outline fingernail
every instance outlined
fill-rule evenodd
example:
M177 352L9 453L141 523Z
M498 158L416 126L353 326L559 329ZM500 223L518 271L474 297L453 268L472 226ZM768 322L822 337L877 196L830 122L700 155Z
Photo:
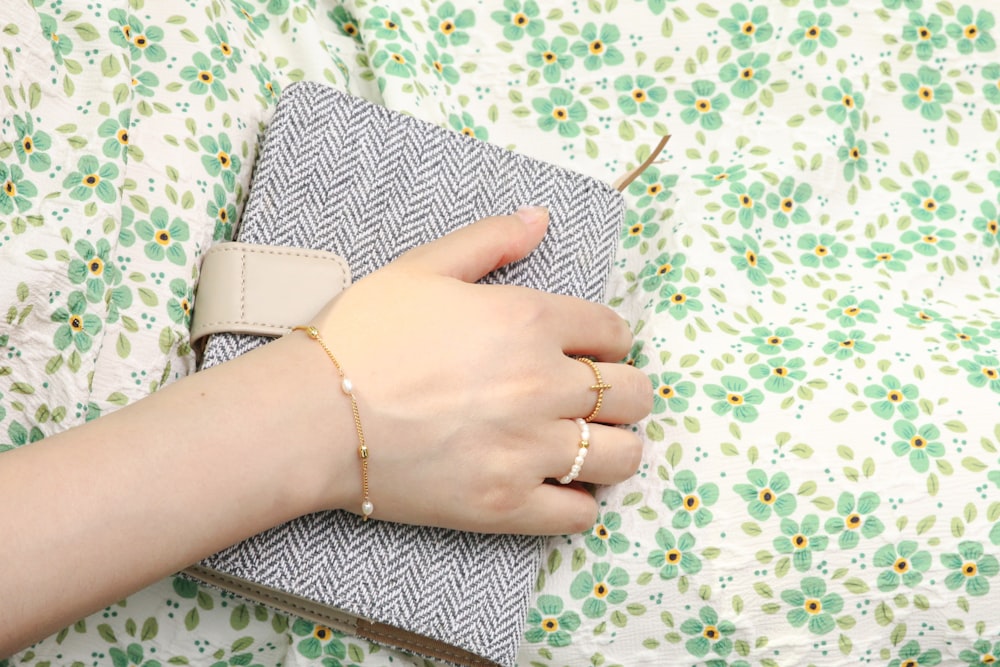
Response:
M526 225L531 226L539 224L545 221L548 216L548 210L546 207L534 206L520 206L515 213Z

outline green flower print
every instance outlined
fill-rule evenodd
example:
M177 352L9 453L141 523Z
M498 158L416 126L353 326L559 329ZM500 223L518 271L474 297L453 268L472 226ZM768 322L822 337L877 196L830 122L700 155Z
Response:
M476 125L472 116L467 112L462 112L461 116L454 114L449 114L449 124L451 128L467 136L473 137L484 141L488 141L488 131L484 126Z
M563 71L569 69L575 61L574 57L569 51L569 41L564 37L558 36L550 41L540 38L535 39L532 43L532 50L527 53L527 62L532 67L541 68L543 77L547 83L558 83L562 76Z
M802 370L805 365L804 360L798 357L787 360L782 356L769 358L766 362L752 366L749 370L750 377L757 379L765 378L764 389L776 393L786 393L794 387L795 382L799 382L806 377L806 372Z
M803 206L812 195L812 187L807 183L801 183L797 185L792 177L787 177L779 184L777 193L768 193L766 200L767 206L776 212L773 219L775 225L780 228L786 227L790 221L795 224L803 224L810 221L811 217L808 212Z
M671 254L663 253L651 261L647 261L637 276L637 280L641 282L644 291L651 292L659 289L662 284L679 280L683 273L683 268L686 263L686 256L682 253Z
M973 361L965 360L958 361L958 365L969 372L968 379L969 383L976 387L984 387L988 385L991 390L1000 394L1000 360L993 356L976 355Z
M770 260L759 255L759 244L751 236L744 234L741 240L734 237L727 237L728 243L736 255L730 258L734 266L741 271L745 271L751 283L755 285L762 286L767 284L767 276L773 272L773 265Z
M260 94L259 98L265 107L272 104L276 103L281 91L281 85L277 78L273 76L268 68L263 65L257 65L251 65L251 71L254 75L259 85L258 90Z
M996 105L1000 105L1000 64L992 63L982 68L982 74L988 83L982 90L983 94L990 103Z
M984 596L989 592L990 588L989 578L997 575L1000 570L1000 561L993 555L984 553L984 549L979 542L969 541L964 541L958 544L958 553L942 554L940 559L943 566L954 571L947 576L944 583L948 590L955 590L964 587L966 593L972 596Z
M52 321L61 324L56 330L53 341L56 348L61 351L67 349L71 344L80 352L87 352L92 347L93 339L101 330L101 321L99 317L86 312L88 305L85 295L80 291L74 291L69 294L66 307L58 307L51 317Z
M748 383L741 378L733 376L723 376L721 379L722 385L710 384L705 385L704 390L709 397L716 401L712 406L713 413L723 417L732 411L735 420L746 423L753 422L759 415L756 405L763 403L764 395L760 390L754 389L747 391Z
M635 207L642 208L650 205L654 202L665 202L672 194L672 188L678 183L678 175L670 174L661 176L660 170L654 166L650 166L631 183L627 190L630 195L638 197Z
M955 237L956 233L949 229L929 225L917 227L917 230L908 230L904 232L900 239L902 243L913 244L914 251L925 256L936 256L939 249L943 251L950 251L955 249L955 244L951 239Z
M927 551L921 550L915 541L902 541L898 545L888 544L878 549L874 554L872 563L875 567L886 568L878 575L877 586L881 592L890 592L897 589L901 583L910 588L917 586L922 581L924 573L928 570L932 562L931 554Z
M190 327L191 311L193 304L194 294L187 281L180 279L174 279L169 284L170 290L173 296L167 302L167 312L172 321L186 329Z
M856 137L854 129L846 128L844 134L844 144L838 147L837 155L839 160L844 163L843 170L843 176L846 181L852 181L856 174L868 172L868 162L865 156L868 150L867 142Z
M873 344L863 340L866 334L862 331L856 329L846 333L838 330L829 332L828 337L831 340L823 345L823 352L827 354L833 354L836 359L843 360L853 357L856 352L860 354L869 354L876 348Z
M238 9L243 19L247 21L248 25L253 33L259 36L269 27L270 22L267 16L263 14L255 14L255 6L246 0L232 0L233 5Z
M621 65L624 61L624 54L613 44L620 39L620 30L613 24L606 24L598 30L596 24L587 22L581 32L582 40L574 43L571 48L573 54L583 59L584 67L589 71L594 71L605 65Z
M806 252L800 256L800 262L804 265L811 268L824 268L831 269L840 266L841 260L848 254L848 249L845 244L837 242L835 236L831 234L822 234L818 235L810 233L800 237L797 243L797 247Z
M902 37L904 41L915 44L914 50L918 58L925 61L932 57L935 49L940 49L946 46L948 41L944 28L942 18L934 13L926 17L917 12L910 12L910 22L903 27Z
M579 135L580 131L579 123L587 118L587 109L582 102L574 100L573 95L570 91L559 88L552 88L548 98L536 98L532 101L532 105L539 114L538 125L543 131L550 131L556 129L561 136L571 138Z
M78 256L70 260L68 268L68 276L72 284L77 285L85 284L85 296L90 303L99 303L104 297L105 289L120 280L120 270L110 261L111 245L106 239L101 238L97 240L96 246L86 239L81 239L76 242L74 248Z
M339 667L340 661L347 657L346 647L342 639L345 635L326 626L312 623L298 618L292 625L292 634L300 638L296 645L296 652L307 659L314 660L324 657L323 664L328 664L327 659L333 658L339 661L333 664Z
M754 8L752 13L741 3L736 3L731 8L731 18L724 18L719 21L720 27L731 35L733 47L739 49L747 49L754 43L760 43L769 39L773 33L773 27L768 21L768 9L764 6L758 6Z
M834 629L836 625L833 615L839 613L843 608L843 600L837 593L827 593L827 585L823 579L816 577L806 577L801 581L799 589L792 589L781 592L781 599L793 608L785 615L789 623L796 628L807 627L810 632L819 635L828 633Z
M157 207L152 210L149 221L145 220L138 220L135 224L136 232L139 238L147 242L144 248L146 256L155 261L159 261L165 258L175 265L182 266L188 261L183 242L189 240L189 229L187 223L177 216L171 222L165 208Z
M799 44L799 53L804 56L810 55L821 45L826 48L831 48L837 45L837 38L834 31L830 29L832 18L828 13L824 12L818 16L811 11L804 11L799 14L797 23L799 27L788 35L788 42L794 46Z
M190 82L189 90L192 94L201 95L211 92L214 97L223 101L228 100L228 93L223 82L226 74L222 66L214 63L204 53L198 52L192 56L193 65L185 66L180 72L181 79Z
M659 231L660 225L652 221L657 210L648 207L641 216L633 210L627 210L625 215L624 224L620 236L622 247L626 249L634 247L639 244L642 239L652 239Z
M108 652L114 667L161 667L161 662L151 658L147 660L145 654L143 647L137 643L131 643L126 646L125 651L116 646L109 647Z
M51 164L51 157L46 153L51 147L51 139L48 134L35 128L32 116L28 114L23 117L18 115L13 116L14 127L18 137L14 145L16 155L21 164L27 163L29 169L39 172L48 170Z
M980 639L973 642L973 649L964 649L959 654L959 659L963 660L971 667L988 667L1000 660L1000 640L991 645L989 641L985 639Z
M923 222L930 222L935 219L948 220L954 217L957 211L952 204L947 203L951 196L951 191L946 185L940 185L933 187L924 180L918 180L913 183L914 192L903 192L900 197L911 207L911 212L914 217Z
M906 271L906 261L912 260L912 253L907 250L896 250L894 244L876 242L869 248L857 248L857 255L863 259L863 266L870 268L880 265L891 271Z
M435 41L442 47L449 45L460 46L469 42L470 38L467 30L475 26L475 13L469 9L465 9L457 14L454 4L449 0L440 5L437 10L428 20L427 27L434 36Z
M990 343L989 338L983 335L982 329L970 326L965 326L960 329L950 323L946 323L942 331L942 336L947 340L957 340L962 347L976 351L981 347Z
M633 344L629 352L623 361L624 364L638 368L643 368L648 364L649 360L648 356L642 352L643 350L645 342L639 338Z
M208 134L200 139L200 144L206 153L201 157L201 161L207 172L214 177L221 177L224 185L229 192L234 192L236 185L236 177L241 169L241 160L239 156L233 154L232 144L227 134L221 132L216 139Z
M797 502L795 496L791 493L786 493L790 487L790 480L787 474L783 472L777 473L769 480L765 471L758 469L752 469L747 472L747 477L751 484L738 484L733 487L735 492L748 504L748 512L753 518L763 521L770 517L772 510L778 517L786 517L796 510Z
M884 530L884 524L873 514L880 504L880 500L877 494L870 492L864 492L857 498L849 492L843 492L839 497L836 509L839 516L828 519L824 527L827 533L831 535L839 535L838 546L842 549L850 549L856 547L861 537L871 539L881 534Z
M764 194L765 184L759 181L753 183L748 186L742 182L735 182L730 185L730 191L722 196L722 202L734 210L742 227L746 229L750 227L756 219L762 219L766 214L765 198Z
M939 120L944 114L942 104L950 102L953 96L953 91L949 83L941 83L941 72L926 66L921 66L916 76L909 73L903 73L900 77L900 82L906 93L903 98L903 106L910 111L919 109L922 117L928 120Z
M622 93L617 100L620 109L625 113L631 115L638 113L650 118L656 117L660 109L659 105L667 99L667 89L663 86L655 85L656 81L653 77L642 75L633 76L629 75L624 75L615 79L614 86L615 90Z
M935 648L923 652L917 640L911 640L902 646L897 657L888 663L887 667L933 667L941 663L941 654L939 650Z
M791 556L793 565L798 572L805 572L811 569L813 554L825 550L828 545L829 540L827 536L817 534L820 527L820 521L817 515L809 514L804 517L800 524L789 518L782 519L781 524L782 535L773 540L774 548L778 553Z
M990 248L996 246L1000 246L1000 213L996 204L990 201L983 201L980 206L981 216L976 217L973 221L973 228L977 231L982 233L982 242L985 247Z
M206 36L212 45L212 49L210 52L211 57L215 60L223 63L227 70L232 73L236 72L239 64L242 62L242 53L239 47L233 45L229 40L228 34L225 28L222 24L217 23L213 26L206 27Z
M593 565L590 572L580 572L573 581L570 588L570 595L577 600L585 600L581 609L584 616L594 619L602 617L607 611L609 605L621 604L627 597L627 592L623 587L629 583L629 575L625 570L619 567L612 568L608 563L598 562Z
M689 399L693 397L695 392L695 385L689 381L679 381L683 375L677 372L667 371L659 375L653 374L649 376L652 383L654 393L652 413L659 414L669 408L673 413L679 413L688 409Z
M560 597L551 595L540 595L537 600L537 606L530 609L528 613L525 640L531 643L537 643L544 642L553 647L561 647L568 646L572 640L572 632L579 627L581 622L578 613L571 611L563 612L564 603Z
M680 320L686 317L690 311L701 312L704 307L701 301L695 297L700 296L701 289L695 286L689 286L680 288L673 284L667 283L662 286L659 294L660 300L655 307L655 313L666 311L676 320Z
M870 384L864 390L864 395L869 398L876 399L871 406L874 413L884 419L890 419L897 410L904 417L911 420L916 418L918 414L918 408L914 401L918 396L918 387L913 384L902 385L897 378L891 375L885 375L881 384Z
M359 43L361 42L361 36L358 22L355 16L351 14L348 10L341 5L339 5L327 13L328 18L339 27L341 33L352 38ZM442 5L439 12L445 10L445 5ZM445 3L449 5L452 3Z
M688 574L696 574L702 570L701 560L692 552L696 541L690 533L684 533L677 539L670 530L661 527L657 531L655 537L656 543L660 548L650 553L647 559L648 564L655 568L659 568L659 574L662 579L667 580L678 577L681 573Z
M31 426L30 430L17 421L11 421L7 433L8 441L5 443L0 440L0 453L42 440L46 435L36 426ZM0 418L4 416L4 411L0 411Z
M64 64L64 57L73 51L73 43L69 36L58 30L58 25L55 19L48 15L44 14L39 14L41 31L44 37L48 40L52 47L56 63L60 65Z
M365 19L364 26L365 29L373 32L376 40L395 40L401 37L405 40L409 41L409 37L403 27L403 21L400 15L396 12L390 11L380 6L376 6L371 9L370 18Z
M436 73L437 77L452 85L456 84L459 80L460 76L458 71L454 66L455 61L453 56L444 52L439 52L437 46L432 42L427 42L427 51L424 57L425 63Z
M894 312L908 319L909 324L922 328L929 322L936 321L943 321L946 319L938 312L928 308L922 308L908 304L894 310Z
M854 295L847 295L839 300L834 308L830 308L827 312L827 318L836 320L840 326L847 327L860 323L876 323L875 313L880 313L880 309L874 301L867 299L860 301Z
M688 528L692 523L698 528L702 528L711 522L714 514L707 508L713 504L719 499L719 489L715 483L707 483L699 486L695 474L688 470L677 472L673 480L675 488L668 488L663 493L662 500L669 509L676 511L671 524L673 528L678 529Z
M544 30L543 21L539 18L540 10L535 0L504 0L504 11L495 11L491 13L491 19L504 26L503 35L507 40L516 41L527 35L531 37L539 37Z
M584 539L584 543L591 552L599 556L603 556L609 551L616 554L621 554L628 550L630 543L627 537L619 530L622 525L621 514L612 511L599 515L595 524Z
M905 8L913 10L921 7L923 0L881 0L884 7L891 10L895 10L905 6Z
M372 66L378 68L385 66L386 73L395 76L407 78L416 75L416 56L402 44L394 42L390 42L376 52L372 59Z
M116 8L108 12L108 17L118 25L109 31L110 40L118 46L123 47L128 46L133 62L144 58L150 62L163 62L166 58L167 52L159 43L163 41L165 34L163 29L155 26L145 27L143 23L135 16Z
M957 22L949 24L946 29L948 35L956 41L959 53L965 55L970 54L974 51L985 52L993 51L996 47L995 39L988 33L995 25L995 20L993 14L985 9L981 10L974 16L972 8L964 4L958 11L956 15Z
M827 115L837 123L842 123L849 119L851 128L857 129L861 123L861 110L864 106L865 100L864 95L859 91L855 91L851 82L847 78L842 78L837 86L826 86L822 91L822 99L834 103L826 108Z
M119 113L117 118L109 118L102 122L98 128L98 135L105 139L102 150L105 157L114 159L126 155L129 137L129 130L131 122L131 109L126 109Z
M770 61L770 56L766 54L755 54L748 52L738 57L736 63L728 63L720 70L719 75L720 80L726 83L732 82L731 92L736 98L747 99L753 96L757 91L759 87L767 83L771 75L769 70L765 68Z
M714 165L707 168L706 173L693 175L693 178L702 181L707 187L714 187L726 182L733 182L741 180L746 176L746 171L744 165L735 165L725 168Z
M703 129L714 130L722 127L722 117L719 112L728 108L730 103L729 98L723 93L715 94L716 85L710 80L699 80L692 83L692 90L680 90L675 93L675 98L679 104L685 107L680 114L682 120L686 123L691 124L698 121Z
M705 657L710 651L716 655L724 658L730 654L734 645L730 637L736 632L736 626L730 621L720 621L718 614L712 607L704 606L699 611L698 617L685 620L680 627L682 633L693 636L685 642L685 647L690 654L698 658ZM710 660L707 664L714 664L715 660Z
M111 181L120 174L118 167L113 163L100 164L95 157L88 155L80 158L76 170L67 175L62 184L64 188L71 188L69 195L72 200L86 201L94 196L106 203L111 203L116 199L117 189Z
M945 452L944 446L935 440L940 437L940 430L931 423L918 427L908 421L899 420L894 423L893 431L902 439L892 443L892 451L898 456L908 456L910 464L915 471L921 473L927 472L929 465L929 457L941 457Z
M23 213L32 207L31 199L37 195L37 188L33 183L25 178L22 169L17 165L6 165L0 161L0 213L10 214L14 212Z
M208 216L214 219L214 225L213 240L217 241L226 240L231 240L233 232L233 225L236 220L236 210L235 206L222 186L216 183L213 187L214 198L206 205L206 212Z
M134 63L130 69L131 73L131 84L133 94L143 97L152 97L160 83L158 78L154 73L143 71Z
M803 343L801 339L793 337L794 331L788 327L779 327L773 330L766 327L756 327L752 330L753 336L744 337L740 339L757 347L757 353L768 355L778 354L783 351L792 352L802 347Z

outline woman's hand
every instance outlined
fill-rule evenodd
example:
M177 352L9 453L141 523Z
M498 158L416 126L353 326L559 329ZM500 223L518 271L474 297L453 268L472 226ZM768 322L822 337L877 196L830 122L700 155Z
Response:
M635 368L615 363L626 355L633 339L626 323L608 307L520 287L470 284L494 269L527 255L544 237L548 218L545 209L522 209L516 215L486 219L412 251L353 286L321 312L314 322L353 382L368 443L370 488L375 518L488 532L571 533L591 526L598 510L592 496L579 484L544 483L567 474L579 449L580 429L572 419L587 416L596 405L595 372L567 354L594 357L605 382L611 385L596 421L621 425L642 419L651 409L652 395L647 377ZM579 476L580 481L608 484L624 480L637 470L642 454L641 439L630 430L595 423L590 426L590 449ZM359 464L356 458L341 473L334 505L357 512L361 503ZM315 363L328 366L331 393L337 392L338 375L320 347L313 342ZM330 434L330 446L351 449L351 433ZM349 400L340 394L336 411L349 411Z

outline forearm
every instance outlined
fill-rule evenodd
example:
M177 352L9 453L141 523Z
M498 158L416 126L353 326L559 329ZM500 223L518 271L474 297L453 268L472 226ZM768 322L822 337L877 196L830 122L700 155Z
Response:
M299 515L337 505L335 469L340 466L344 486L355 484L356 464L348 404L338 394L332 368L323 364L304 336L292 336L218 368L185 379L136 404L81 427L0 456L0 505L9 509L0 515L4 567L0 569L0 657L49 631L53 631L140 588L234 542Z

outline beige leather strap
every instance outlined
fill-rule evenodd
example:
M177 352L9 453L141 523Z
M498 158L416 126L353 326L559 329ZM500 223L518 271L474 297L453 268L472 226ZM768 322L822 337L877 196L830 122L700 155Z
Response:
M273 336L284 335L297 325L309 322L329 300L345 289L351 282L350 270L344 259L333 253L315 250L228 242L213 247L204 255L195 303L191 333L192 342L210 334L224 332Z

